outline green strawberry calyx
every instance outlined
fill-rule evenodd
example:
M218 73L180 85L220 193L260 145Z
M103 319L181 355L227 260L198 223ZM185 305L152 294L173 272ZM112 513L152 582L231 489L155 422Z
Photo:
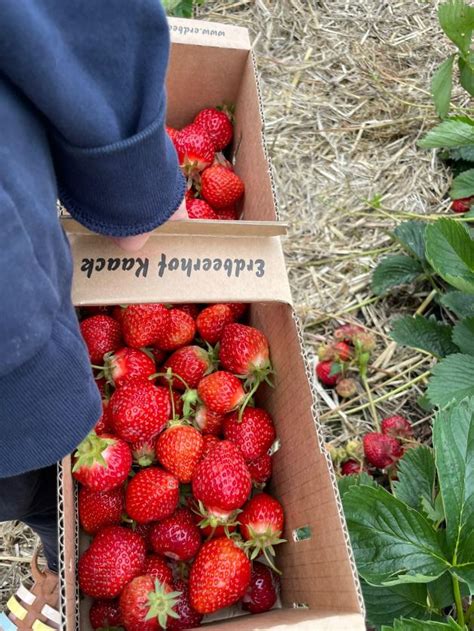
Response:
M76 461L73 468L73 473L83 467L90 468L95 465L98 465L107 468L108 464L103 455L108 448L116 444L116 440L112 438L106 438L98 436L93 430L79 445L74 455Z
M250 558L252 560L263 554L266 560L272 569L281 575L281 571L274 565L273 560L275 553L274 546L286 542L286 540L280 537L282 531L277 531L270 527L262 531L261 530L257 530L248 525L249 537L244 546L251 551Z
M145 617L145 621L151 620L156 618L163 629L166 629L168 617L176 619L179 619L179 614L174 609L182 592L178 591L167 591L168 587L167 585L156 580L155 581L155 590L148 593L148 612Z

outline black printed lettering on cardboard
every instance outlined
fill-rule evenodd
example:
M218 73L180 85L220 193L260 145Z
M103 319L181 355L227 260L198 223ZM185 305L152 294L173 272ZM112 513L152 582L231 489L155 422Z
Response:
M223 37L227 34L224 30L212 29L201 27L186 26L173 24L169 24L169 28L171 32L177 32L182 35L193 34L200 34L205 36L218 37Z
M149 269L149 259L140 257L118 257L106 259L101 256L96 259L92 258L83 258L81 264L80 270L89 278L95 273L109 272L113 273L119 271L128 272L132 273L138 278L142 277L146 279Z
M169 260L166 254L162 252L158 261L156 269L159 278L170 275L181 274L185 275L189 278L198 274L213 274L224 275L230 278L239 278L247 273L261 279L265 274L266 268L266 263L264 259L234 259L228 258L224 259L220 258L193 258L191 257L178 259L176 256Z

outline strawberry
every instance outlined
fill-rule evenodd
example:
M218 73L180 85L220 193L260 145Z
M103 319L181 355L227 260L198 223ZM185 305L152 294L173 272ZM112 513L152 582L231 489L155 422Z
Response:
M250 582L251 570L251 564L244 552L232 541L224 536L205 543L200 550L192 566L189 580L190 600L192 607L201 614L210 613L229 606L237 602L245 593Z
M178 504L179 498L179 483L176 477L171 474L156 467L141 469L131 480L126 490L125 504L127 515L138 523L146 523L163 519L173 514Z
M233 323L225 326L221 340L219 354L219 358L223 368L232 373L244 377L251 377L253 380L260 381L266 378L271 371L271 366L269 356L269 348L267 339L263 333L257 329L253 327L237 323Z
M180 165L186 173L191 173L204 170L214 161L214 145L206 130L196 124L190 124L181 130L176 137L175 144L177 151Z
M200 111L198 115L194 118L194 123L205 129L214 144L214 151L220 151L229 145L233 137L233 125L227 114L223 111L213 108L207 108Z
M169 126L166 126L165 128L167 133L174 145L175 145L177 137L179 133L179 130Z
M175 389L185 391L186 385L190 388L196 388L200 380L214 369L214 361L211 354L197 345L192 346L185 346L175 351L166 361L163 366L163 373L170 369L172 373L180 378L175 378L171 380L172 385ZM167 378L162 378L162 382L168 384Z
M396 463L403 454L403 450L397 439L391 436L376 432L365 434L363 441L364 453L367 460L370 464L380 469L384 469L391 466Z
M347 324L339 327L334 331L334 338L339 341L345 342L352 345L354 335L364 332L364 330L362 326L351 324Z
M341 371L333 373L335 368L335 364L331 361L320 361L316 367L316 374L320 382L325 385L329 387L333 387L337 384L340 379L342 375Z
M107 315L95 315L82 321L80 325L81 333L88 350L91 361L94 364L100 363L105 353L116 350L120 347L122 340L122 334L120 324L114 319Z
M346 362L350 360L353 354L353 350L351 348L347 343L342 341L337 343L333 346L334 354L336 359L342 362Z
M271 609L275 604L277 600L280 587L280 578L271 568L259 562L254 562L253 564L250 582L249 586L242 600L242 608L247 611L253 614L263 613Z
M107 395L108 385L105 379L106 378L100 377L101 378L96 377L95 382L102 398L107 398Z
M205 201L201 199L194 198L186 200L186 207L189 219L202 219L217 220L220 218L218 216L211 206Z
M464 213L470 210L470 207L473 202L474 197L468 197L466 198L462 198L452 201L451 208L453 212L458 213Z
M242 319L246 313L248 309L249 305L246 303L226 303L231 309L235 318L233 319L237 321Z
M239 379L229 372L223 371L218 371L206 376L199 382L197 391L201 400L209 410L218 414L226 414L237 408L243 401L245 397L245 393L243 388Z
M97 435L101 435L105 433L110 433L112 426L111 412L108 400L102 400L102 414L99 420L96 425L94 430Z
M167 620L167 631L181 631L187 629L193 629L200 626L203 616L199 612L195 611L190 602L189 589L188 584L184 581L179 579L174 582L174 590L181 593L174 608L179 617Z
M146 548L147 552L152 550L151 546L150 535L152 525L151 523L145 524L139 524L132 521L132 530L141 536L145 543ZM147 571L143 573L148 573Z
M221 165L217 164L205 169L201 175L201 196L218 212L219 209L227 207L235 203L243 196L245 188L244 184L237 174Z
M256 486L264 484L271 478L272 472L272 458L267 452L257 459L247 462L247 466L251 476L253 484Z
M204 459L211 451L220 441L217 437L211 434L207 434L203 436L203 449L201 459Z
M73 477L92 491L107 491L119 486L126 480L130 472L132 464L132 456L129 446L122 440L109 434L98 436L92 431L79 445L74 455Z
M172 586L160 582L147 575L143 575L135 578L125 587L120 597L120 605L123 623L127 631L156 631L167 628L168 619L178 617L174 610L180 593L172 591Z
M92 491L83 485L79 490L78 505L79 519L83 530L89 534L96 534L102 527L115 524L120 524L123 512L124 496L122 487L117 487L108 491Z
M161 304L135 304L127 307L124 311L122 317L124 338L127 345L134 348L139 348L150 345L155 343L159 333L166 324L169 316L168 310Z
M79 560L78 567L79 586L85 594L94 598L112 599L118 596L126 584L142 572L145 561L145 545L142 538L138 534L120 526L108 526L99 531L89 548L84 553Z
M381 433L400 439L408 439L413 438L413 432L411 424L406 418L398 415L394 415L383 419L381 423Z
M221 208L215 211L219 220L230 221L234 221L239 219L240 214L237 208L236 204L232 204Z
M107 628L119 626L122 624L121 613L118 600L97 600L92 603L89 614L90 624L93 629L101 629L102 631Z
M258 408L251 408L247 407L244 411L241 420L239 420L238 414L234 413L227 416L224 421L224 438L231 441L238 446L246 461L254 460L264 455L269 449L273 443L276 437L273 421L269 414L265 410Z
M275 552L273 546L286 541L281 538L284 525L284 512L282 506L276 499L265 493L261 493L254 496L244 507L242 512L239 516L240 530L243 538L247 543L248 547L253 549L251 559L263 553L269 564L273 566L270 555L274 556Z
M359 474L363 471L363 467L359 461L353 459L349 459L341 464L341 474L345 476L348 475L355 475Z
M122 387L116 390L110 400L113 427L116 434L125 440L132 442L140 440L150 440L162 431L170 416L171 408L169 392L163 387L158 387L146 381L138 379L131 379Z
M153 439L141 440L129 444L132 451L133 459L135 463L142 467L147 467L151 465L155 460L155 454L156 438L151 438Z
M110 382L116 387L122 387L129 379L138 378L147 379L156 372L155 362L145 353L134 348L123 347L114 353L105 356L105 363L104 372Z
M150 576L155 580L157 580L161 583L166 583L172 586L173 580L173 573L171 568L161 556L154 554L149 554L146 558L143 573ZM155 525L151 525L150 530L150 537L151 535L151 531Z
M189 483L191 480L197 465L200 461L203 449L203 438L198 430L188 425L176 424L171 426L162 433L158 439L156 445L156 457L163 467L175 475L181 483Z
M156 345L161 349L167 351L173 351L192 342L196 332L196 327L193 318L182 310L173 308L168 311L168 317L165 323L157 333L155 341Z
M200 431L205 435L211 434L215 436L220 436L222 432L224 420L224 415L213 412L203 405L199 404L195 412L194 421Z
M195 321L200 311L199 307L200 306L194 303L183 303L179 304L175 304L172 306L176 309L183 311L189 315L190 315Z
M153 549L156 553L163 555L177 561L187 561L192 559L196 554L201 546L202 541L199 528L195 525L192 514L187 508L178 508L174 514L170 517L161 521L157 524L153 525L151 532L151 541Z
M247 499L251 490L251 478L244 459L239 449L229 441L220 441L198 465L193 476L192 485L193 494L197 500L202 502L210 513L216 514L223 513L229 513L241 507Z
M124 308L119 305L117 305L113 307L111 315L122 327Z
M155 363L157 366L161 366L166 359L167 357L167 353L156 345L155 345L151 348L151 352L154 358Z
M209 306L202 310L196 320L197 329L202 339L212 345L215 345L221 339L225 325L235 322L234 314L230 306L223 304L215 304Z
M349 398L356 394L357 390L357 383L354 379L350 378L342 378L337 382L336 387L336 391L339 396L343 398Z
M206 541L215 538L224 537L237 530L238 522L224 519L220 520L216 515L215 519L203 519L203 511L196 499L192 496L187 496L186 503L191 512L193 521L199 528L202 536ZM211 520L213 524L219 524L217 525L211 525Z

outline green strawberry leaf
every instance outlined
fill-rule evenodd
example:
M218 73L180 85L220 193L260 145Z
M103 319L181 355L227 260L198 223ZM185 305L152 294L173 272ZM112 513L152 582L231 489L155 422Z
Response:
M444 508L441 496L442 495L438 494L433 502L425 497L421 497L421 509L428 519L434 523L432 524L439 524L445 520Z
M205 0L163 0L163 4L167 14L176 17L193 18L193 5L198 5L203 4Z
M422 148L428 149L433 148L456 148L466 146L474 145L474 126L472 121L463 117L453 117L444 121L432 129L419 141L418 145Z
M433 355L438 358L457 352L458 349L452 341L452 327L441 323L432 318L426 318L419 315L414 317L406 316L398 319L394 322L390 337L396 342L401 345L423 350Z
M455 576L461 581L466 584L469 592L469 594L474 594L474 563L470 563L466 564L459 564L450 571Z
M440 302L443 306L453 312L460 318L474 317L474 295L464 293L460 291L451 291L440 297Z
M455 55L452 55L439 66L433 75L431 82L431 91L437 114L441 118L445 118L449 111L451 98L453 77L453 66Z
M453 333L453 340L461 351L470 355L474 355L474 317L467 318L459 322L454 326Z
M423 269L420 263L413 258L405 255L394 255L383 258L379 263L373 273L372 284L372 289L375 295L382 295L391 288L405 284L409 284L418 278L423 273Z
M436 492L436 473L434 455L433 450L426 446L420 446L407 450L398 463L398 480L393 483L393 491L395 496L413 509L418 510L422 509L422 500L426 499L431 506L435 498Z
M454 287L468 293L474 293L474 245L467 230L462 223L447 219L441 219L426 227L426 254L431 265L440 276Z
M451 0L440 5L438 11L438 17L441 27L449 39L464 53L468 53L471 41L472 33L474 26L474 9L467 4L462 0Z
M474 96L474 53L470 52L464 60L461 56L458 60L458 65L460 74L459 76L462 87L472 96Z
M373 586L362 580L361 585L366 611L366 617L370 626L378 626L384 624L390 624L394 619L402 616L423 619L428 619L431 617L426 605L428 592L426 584L420 584L400 585L389 587L379 587Z
M343 498L344 495L351 487L356 486L364 485L368 486L377 487L378 485L372 477L365 472L355 475L347 475L342 477L338 479L338 487L341 498Z
M432 370L432 376L428 385L427 394L431 402L439 407L443 407L454 401L460 401L466 397L470 396L474 396L474 357L465 354L457 353L447 357L437 364Z
M422 514L411 508L381 487L354 486L345 493L343 504L353 549L359 574L368 582L374 585L392 585L404 583L427 583L436 579L448 569L449 565L441 545L441 539L428 521Z
M425 235L426 223L421 221L407 221L399 224L394 230L394 236L407 251L421 262L425 262Z
M444 609L444 608L452 605L455 601L451 574L447 572L438 579L428 584L427 587L431 602L436 609ZM461 583L460 586L461 595L464 597L469 595L469 588L465 583Z
M470 197L474 195L474 169L470 169L465 171L464 171L455 177L452 183L452 185L449 193L452 199L460 199Z
M462 160L469 162L474 162L474 145L470 145L466 146L452 149L449 152L449 159L457 161ZM468 166L461 170L467 170Z
M460 626L450 617L447 622L428 621L424 621L402 618L393 621L393 626L382 626L380 631L458 631L466 631L466 628Z
M474 397L462 401L456 405L441 411L436 415L433 427L433 441L440 488L446 519L446 533L447 545L452 557L455 572L463 571L462 565L474 565ZM471 572L474 579L474 571Z

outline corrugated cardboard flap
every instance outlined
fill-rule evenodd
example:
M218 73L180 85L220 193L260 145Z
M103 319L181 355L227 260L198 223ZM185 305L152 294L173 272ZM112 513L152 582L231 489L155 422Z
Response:
M215 23L204 21L179 18L168 18L170 30L171 41L178 44L195 45L210 47L230 48L246 50L250 50L251 46L248 31L246 28L239 27L228 24Z

